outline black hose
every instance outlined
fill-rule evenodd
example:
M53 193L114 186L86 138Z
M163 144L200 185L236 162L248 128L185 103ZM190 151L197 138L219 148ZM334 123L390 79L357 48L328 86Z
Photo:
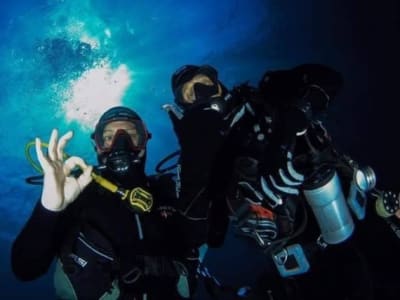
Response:
M43 183L43 177L45 176L41 175L37 175L39 176L31 176L26 178L25 180L28 184L37 185L42 185Z
M178 150L170 154L160 161L157 165L155 169L157 173L163 173L173 169L177 166L177 163L170 166L166 167L163 169L161 169L161 166L165 164L168 161L174 157L179 155L180 154L180 150Z

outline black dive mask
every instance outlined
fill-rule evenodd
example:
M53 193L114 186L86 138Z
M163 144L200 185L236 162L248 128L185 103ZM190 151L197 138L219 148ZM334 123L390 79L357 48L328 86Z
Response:
M316 85L310 85L307 89L302 99L302 107L301 109L305 114L308 120L313 121L323 121L327 115L330 97L322 88Z
M144 150L136 151L132 151L133 145L132 140L128 133L124 130L118 130L114 137L111 149L110 151L102 154L102 156L105 160L105 164L107 171L113 178L109 178L115 180L126 188L133 186L137 186L142 185L145 179L144 170Z
M213 99L215 98L219 91L219 83L215 83L211 85L207 85L198 82L193 85L194 98L195 97L194 103L189 103L184 100L183 97L182 93L178 93L176 96L175 101L181 108L185 109L209 102ZM182 86L178 88L181 90L183 86Z
M207 85L200 83L195 83L193 87L194 92L196 101L201 102L205 100L209 101L211 97L217 95L219 90L218 88L218 84L208 85Z

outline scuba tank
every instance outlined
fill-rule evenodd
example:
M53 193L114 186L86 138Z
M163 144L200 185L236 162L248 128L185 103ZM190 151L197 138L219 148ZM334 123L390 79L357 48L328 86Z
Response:
M312 210L319 227L321 235L316 244L338 244L348 239L353 233L355 226L344 196L340 180L338 175L335 169L328 168L318 174L318 179L314 179L312 183L304 186L303 193L305 198ZM301 244L297 243L287 246L272 255L273 262L282 277L288 277L305 273L309 271L310 265L306 254Z
M366 211L367 201L367 193L375 187L376 181L375 173L371 167L360 167L353 161L347 161L347 167L351 167L349 171L353 174L346 199L342 187L339 175L335 169L328 168L321 172L321 176L311 184L305 185L303 193L308 203L311 207L320 228L323 241L329 244L338 244L348 239L354 231L354 223L350 211L351 210L358 220L364 219Z
M344 196L339 177L336 171L332 169L328 169L325 173L323 178L304 188L303 193L314 214L320 229L323 241L329 244L337 244L344 241L350 237L354 230L354 223Z

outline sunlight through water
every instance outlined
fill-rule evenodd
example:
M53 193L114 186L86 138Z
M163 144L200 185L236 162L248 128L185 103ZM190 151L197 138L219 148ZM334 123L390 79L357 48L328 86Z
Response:
M132 81L130 73L126 65L122 64L113 70L109 62L103 62L100 65L86 71L77 79L71 82L70 89L66 91L68 99L61 105L65 115L67 122L78 121L84 127L88 129L93 128L96 121L103 112L112 106L121 105L121 100Z

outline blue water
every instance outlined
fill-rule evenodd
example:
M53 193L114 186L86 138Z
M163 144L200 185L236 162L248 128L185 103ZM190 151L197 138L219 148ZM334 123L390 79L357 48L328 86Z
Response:
M2 175L0 179L0 248L2 254L0 264L0 294L6 299L48 299L53 297L51 274L34 282L21 284L11 274L9 263L10 243L24 224L40 194L40 188L25 184L25 178L35 174L24 155L25 145L37 136L47 140L51 129L55 127L64 132L69 129L74 130L75 136L68 148L70 154L81 156L91 163L95 162L89 135L93 122L103 110L117 104L129 105L141 114L153 136L149 144L147 169L150 174L159 160L178 147L168 118L161 109L161 105L173 101L170 86L170 76L175 69L184 64L212 64L219 70L220 80L230 87L246 80L256 84L265 70L290 67L305 62L320 62L333 66L343 73L346 85L334 104L328 124L339 146L360 160L374 167L382 187L400 190L400 181L397 170L400 166L397 138L398 77L388 75L399 70L399 9L397 1L387 1L377 8L362 1L350 1L343 5L334 0L316 1L233 0L173 1L150 0L142 1L115 0L111 1L67 0L20 1L2 1L0 5L0 128ZM262 268L263 257L255 252L250 244L230 235L226 245L220 250L209 251L206 260L211 268L221 280L233 284L251 284ZM251 253L244 262L242 253Z

